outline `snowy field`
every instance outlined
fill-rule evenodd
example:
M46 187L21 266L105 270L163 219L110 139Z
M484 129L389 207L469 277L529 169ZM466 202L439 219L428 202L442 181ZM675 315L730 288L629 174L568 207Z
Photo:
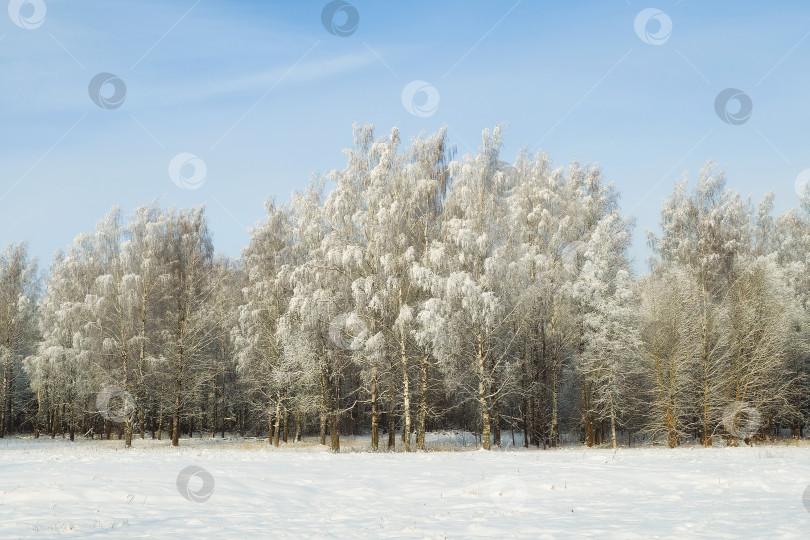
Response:
M181 448L170 448L168 441L134 440L134 449L123 451L121 441L68 441L46 439L0 439L0 539L59 536L93 538L109 535L139 538L412 538L557 538L580 537L632 538L810 538L810 514L802 499L810 483L810 446L770 446L731 448L587 449L397 453L370 453L351 451L351 446L364 444L366 439L341 439L347 451L334 456L310 441L276 449L259 440L183 440ZM192 476L177 476L190 465Z

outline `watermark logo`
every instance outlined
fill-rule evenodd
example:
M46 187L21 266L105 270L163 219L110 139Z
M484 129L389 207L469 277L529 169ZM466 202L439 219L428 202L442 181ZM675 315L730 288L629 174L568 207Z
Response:
M430 117L437 111L440 99L440 95L438 91L434 86L427 82L419 80L415 80L408 83L403 89L401 95L401 100L405 109L412 115L423 118Z
M810 512L810 485L808 485L803 494L803 503L807 511Z
M90 82L88 88L88 93L92 101L101 108L111 110L119 108L124 102L126 96L127 90L125 83L120 77L110 73L102 72L93 77Z
M725 122L732 125L741 125L747 122L751 115L753 107L752 99L741 90L733 88L727 88L719 93L715 100L715 110L719 118ZM731 104L733 101L737 104L736 110Z
M11 19L14 24L21 28L31 30L39 28L43 23L45 19L47 10L46 5L43 0L10 0L8 7L8 12Z
M339 314L331 320L329 327L329 336L332 342L340 348L347 350L358 350L362 345L362 341L365 337L367 333L367 328L365 324L354 312Z
M347 37L353 34L357 30L359 23L359 14L356 8L349 3L342 0L335 0L330 2L323 8L321 16L322 23L325 29L330 33L339 37Z
M655 8L646 8L638 13L634 22L634 28L637 35L642 41L648 44L656 46L663 45L669 40L672 30L672 20L667 14L660 10Z
M798 174L795 181L794 186L797 195L801 200L804 196L804 195L807 190L808 183L810 183L810 169L805 169Z
M169 175L172 181L180 188L190 190L195 190L201 187L205 181L207 176L207 167L204 161L196 155L189 153L179 153L170 161L168 169Z
M106 387L97 395L96 404L97 409L104 418L112 422L119 423L124 422L132 418L135 408L135 401L131 394L118 386L111 385Z
M759 429L761 416L756 407L747 402L742 401L731 403L725 408L722 419L725 429L732 435L740 439L747 439L754 435Z
M188 466L181 471L178 476L176 482L177 488L180 494L189 501L197 503L202 503L210 499L213 493L215 485L214 477L210 472L203 468L198 466Z

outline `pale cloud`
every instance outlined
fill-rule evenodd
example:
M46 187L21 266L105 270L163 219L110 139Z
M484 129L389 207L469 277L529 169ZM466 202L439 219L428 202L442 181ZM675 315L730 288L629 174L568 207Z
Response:
M294 61L232 78L198 81L193 84L186 82L182 85L164 85L142 88L145 102L153 101L162 105L168 100L185 103L198 102L243 96L258 97L276 84L280 87L293 84L304 84L336 77L370 68L379 62L372 54L367 52L346 54L330 58L306 60L296 66ZM318 53L317 46L312 54Z

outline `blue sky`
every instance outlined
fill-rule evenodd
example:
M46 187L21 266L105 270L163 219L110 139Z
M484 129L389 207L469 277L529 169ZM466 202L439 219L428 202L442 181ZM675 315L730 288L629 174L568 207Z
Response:
M216 248L235 257L249 240L247 228L263 217L264 199L287 200L291 191L305 189L312 174L344 167L343 148L351 144L351 123L374 123L380 135L397 126L405 138L445 126L460 155L477 149L482 129L506 122L503 159L512 160L522 145L546 150L556 165L597 162L622 193L622 210L638 218L633 253L638 271L645 269L644 230L657 228L659 203L685 171L693 177L708 158L726 170L730 187L758 200L766 191L775 190L777 211L797 204L794 181L810 164L810 106L810 5L800 1L749 2L683 0L572 2L507 1L401 2L351 0L360 22L352 34L341 38L328 32L320 20L326 1L293 2L189 0L164 2L37 0L46 7L44 20L33 4L12 0L16 21L0 12L0 244L25 240L42 264L116 204L128 211L157 197L163 206L206 204ZM127 85L124 103L114 110L98 107L88 96L88 82L101 71L116 75ZM750 97L754 111L743 125L725 124L715 112L715 97L725 88L738 88ZM206 164L206 177L197 190L184 189L172 182L167 167L178 153L192 153ZM638 13L653 6L672 21L671 35L659 46L643 41L633 27ZM414 79L428 82L441 99L429 116L412 115L402 103L402 90ZM661 30L655 19L644 27L653 37Z

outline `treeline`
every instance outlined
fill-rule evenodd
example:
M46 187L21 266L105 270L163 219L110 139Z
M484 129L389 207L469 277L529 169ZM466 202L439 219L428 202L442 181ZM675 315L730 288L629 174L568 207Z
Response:
M634 277L628 255L633 223L620 214L617 191L603 180L598 166L554 168L545 154L520 153L511 165L500 158L501 129L485 132L479 152L456 160L443 131L402 145L397 130L376 139L371 126L356 126L346 168L318 179L288 204L266 203L267 219L255 227L239 260L215 255L203 208L164 211L152 203L125 217L117 207L55 257L48 273L42 277L21 244L8 247L0 258L0 437L10 433L109 437L114 433L129 446L133 437L170 437L176 446L184 432L235 433L266 436L275 444L313 433L337 452L341 434L368 434L373 449L395 446L397 431L404 449L424 448L426 430L465 429L479 432L483 448L502 444L504 429L522 433L524 445L555 447L565 435L592 446L634 436L674 446L692 440L707 445L789 433L800 438L810 418L808 295L810 290L810 191L799 207L774 218L770 194L757 207L726 187L722 173L707 163L692 188L682 180L661 208L660 236L650 234L650 273Z

